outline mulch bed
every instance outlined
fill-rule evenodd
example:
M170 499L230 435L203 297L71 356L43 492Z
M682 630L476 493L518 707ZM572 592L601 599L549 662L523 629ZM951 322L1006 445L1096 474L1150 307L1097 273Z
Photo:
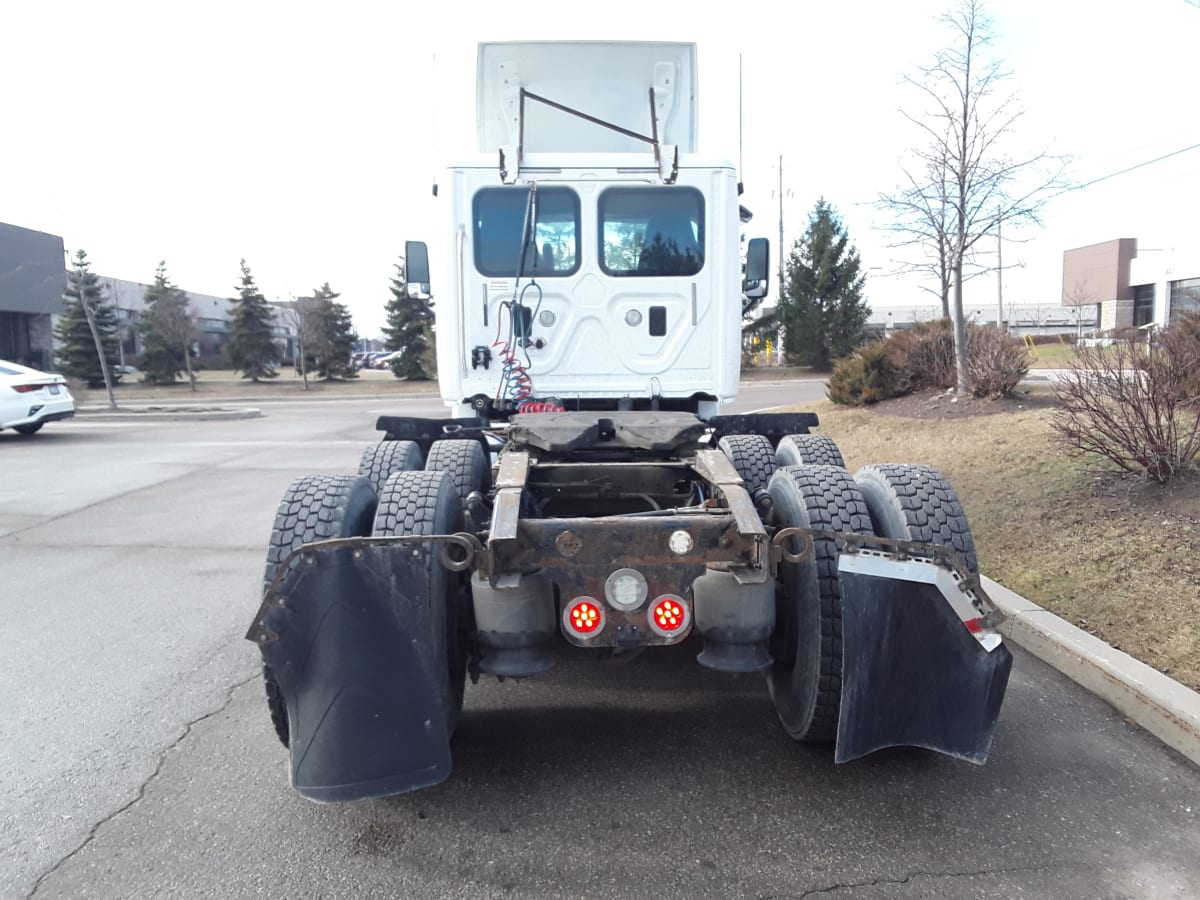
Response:
M958 419L984 415L993 415L1011 413L1023 410L1051 408L1056 404L1052 395L1048 390L1019 388L1013 396L996 399L959 398L951 391L928 389L873 404L868 408L880 414L919 419Z

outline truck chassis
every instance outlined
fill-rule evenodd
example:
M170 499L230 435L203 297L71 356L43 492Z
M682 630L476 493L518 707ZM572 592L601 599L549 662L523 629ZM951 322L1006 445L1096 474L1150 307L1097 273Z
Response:
M700 639L699 664L724 672L763 674L783 727L796 740L833 743L837 763L897 744L923 747L981 764L987 757L1012 663L996 629L1002 618L980 586L970 531L955 494L940 474L924 466L870 466L851 476L813 414L698 417L686 412L614 411L521 413L498 425L481 419L427 420L385 416L376 423L385 440L366 449L356 476L310 476L293 483L281 503L268 555L263 602L247 635L262 651L269 709L281 740L290 748L292 783L314 801L348 801L404 792L439 783L451 774L450 740L462 705L466 676L531 677L548 670L564 647L601 657Z

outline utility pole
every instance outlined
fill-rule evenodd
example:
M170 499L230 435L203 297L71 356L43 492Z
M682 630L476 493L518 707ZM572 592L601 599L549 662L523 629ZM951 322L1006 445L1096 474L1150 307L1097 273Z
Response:
M783 175L782 154L779 158L779 249L778 253L779 263L779 295L782 299L784 288L785 258L784 235L783 202Z
M1002 253L1001 224L1001 214L998 207L997 230L997 252L998 256L997 275L998 303L998 316L997 325L999 329L1006 330L1003 315L1003 293L1002 282L1003 276Z

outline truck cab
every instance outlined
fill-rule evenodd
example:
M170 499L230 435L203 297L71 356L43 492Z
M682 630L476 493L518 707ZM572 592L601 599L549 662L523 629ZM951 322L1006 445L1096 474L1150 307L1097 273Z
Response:
M706 419L735 396L739 372L742 277L737 171L731 161L698 152L696 45L679 43L525 43L481 43L478 52L476 153L457 159L445 176L441 277L432 283L438 296L436 338L442 397L455 415L504 416L534 402L572 410L656 409L693 412Z

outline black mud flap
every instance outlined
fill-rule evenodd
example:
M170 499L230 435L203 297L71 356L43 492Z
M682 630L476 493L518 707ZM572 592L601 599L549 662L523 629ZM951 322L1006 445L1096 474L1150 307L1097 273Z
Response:
M450 776L451 757L440 682L435 674L428 598L419 593L426 577L411 553L370 545L330 548L310 545L276 592L269 593L247 637L258 644L286 699L289 724L292 786L302 795L315 801L344 802L397 794L437 784Z
M970 604L950 574L933 563L884 559L843 553L838 562L842 599L843 667L841 706L835 758L839 764L893 745L922 747L981 765L986 762L1011 669L1012 657L997 633L986 634L987 647L969 631L955 605Z

